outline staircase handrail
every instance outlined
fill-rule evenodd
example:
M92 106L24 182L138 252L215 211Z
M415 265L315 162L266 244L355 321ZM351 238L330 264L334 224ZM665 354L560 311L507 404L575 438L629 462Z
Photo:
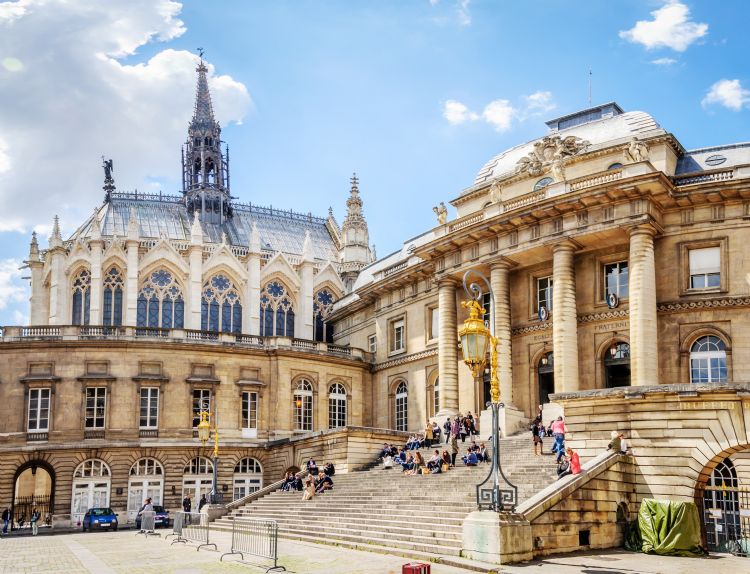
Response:
M282 479L271 484L241 498L233 501L225 505L225 508L229 511L233 510L260 498L277 490L282 486L286 479ZM303 470L294 475L302 480L308 473L308 470Z

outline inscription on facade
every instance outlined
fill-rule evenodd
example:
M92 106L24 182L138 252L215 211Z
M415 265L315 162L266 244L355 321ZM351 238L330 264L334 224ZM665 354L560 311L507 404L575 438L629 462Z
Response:
M729 401L691 401L689 402L679 402L680 410L735 410L736 403Z
M620 321L618 322L600 324L596 324L594 328L595 332L600 332L613 331L619 329L625 329L629 328L629 321Z

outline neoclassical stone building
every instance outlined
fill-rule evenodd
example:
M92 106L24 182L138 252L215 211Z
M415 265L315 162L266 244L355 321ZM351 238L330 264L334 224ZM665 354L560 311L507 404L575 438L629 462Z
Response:
M500 386L508 426L535 413L537 404L547 403L552 393L632 385L750 381L748 361L732 359L750 352L748 261L745 248L750 240L750 143L685 150L677 138L644 112L626 112L613 102L549 121L546 136L510 149L488 160L470 186L451 201L457 217L448 221L438 212L438 226L403 242L402 249L362 269L352 291L334 306L335 342L373 352L374 426L419 430L428 418L463 411L480 412L489 397L488 379L475 381L461 362L455 334L466 315L458 303L467 297L460 282L467 269L478 269L490 279L496 302L488 318L494 323L499 341Z

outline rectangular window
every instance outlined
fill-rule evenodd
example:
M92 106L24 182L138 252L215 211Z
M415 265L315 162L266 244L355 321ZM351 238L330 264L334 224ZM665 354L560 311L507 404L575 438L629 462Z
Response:
M721 276L720 267L721 263L720 248L719 246L705 248L693 249L689 249L690 285L690 289L702 289L717 288L721 286Z
M200 415L201 411L209 412L209 419L210 421L211 393L210 389L193 389L193 404L192 404L193 420L192 427L196 429L201 420Z
M28 418L28 432L45 432L49 430L49 413L51 389L31 389L29 393Z
M428 310L429 316L429 339L433 340L438 338L439 334L439 308L432 308Z
M85 429L105 429L106 396L106 387L86 388Z
M377 352L377 337L374 333L373 335L368 336L368 346L369 352L373 354Z
M159 389L151 387L149 388L141 388L140 393L140 419L139 424L140 428L148 428L153 429L158 427L158 415Z
M616 295L618 299L628 298L629 286L628 261L623 261L604 265L603 275L604 289L603 287L604 300L607 301L610 293Z
M247 391L242 393L242 429L257 429L258 409L258 392L249 392Z
M542 307L546 308L548 312L552 311L553 301L552 303L553 287L553 278L550 276L537 279L537 311Z
M391 322L391 329L390 352L404 351L405 347L405 325L403 319L399 319Z

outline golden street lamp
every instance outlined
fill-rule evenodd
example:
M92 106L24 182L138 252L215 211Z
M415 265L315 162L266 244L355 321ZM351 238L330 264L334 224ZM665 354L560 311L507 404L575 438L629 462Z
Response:
M197 427L198 437L204 449L209 440L213 430L214 442L214 446L212 456L213 469L212 486L212 492L210 496L210 500L211 504L221 504L223 498L218 489L218 473L219 437L218 426L215 415L213 429L209 421L209 412L207 411L208 405L204 403L200 412L200 421Z
M514 510L517 502L517 488L505 476L501 469L499 449L499 422L500 392L497 372L498 368L497 338L495 336L494 321L490 320L488 328L484 320L485 311L481 303L484 293L480 284L466 281L472 273L482 280L490 296L492 310L495 306L494 293L487 278L477 270L470 269L463 276L463 287L470 299L462 302L462 307L469 309L469 315L459 332L463 359L476 379L484 372L488 349L490 353L490 388L491 400L489 404L492 412L492 461L490 473L484 481L477 486L477 504L480 509L489 509L497 512Z

